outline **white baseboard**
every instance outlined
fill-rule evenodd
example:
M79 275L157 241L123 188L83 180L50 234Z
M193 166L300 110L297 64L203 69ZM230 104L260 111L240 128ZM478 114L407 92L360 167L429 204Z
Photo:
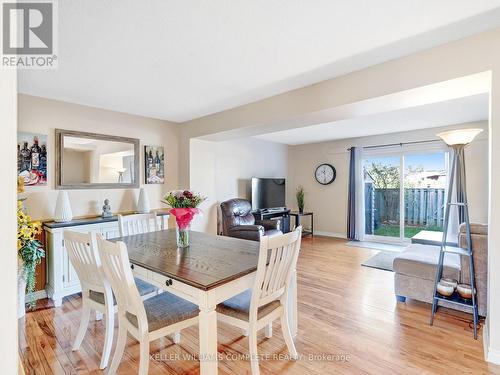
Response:
M339 233L323 231L315 231L314 234L317 235L322 236L333 237L337 238L346 239L347 237L345 233Z
M489 329L488 318L486 318L484 323L482 333L483 331L483 340L484 356L486 361L497 365L500 365L500 350L491 348L489 345Z
M482 328L483 340L483 345L484 357L486 361L488 361L488 357L489 337L489 332L488 321L488 317L486 317Z
M497 365L500 365L500 350L489 348L490 349L485 349L486 359L486 361Z

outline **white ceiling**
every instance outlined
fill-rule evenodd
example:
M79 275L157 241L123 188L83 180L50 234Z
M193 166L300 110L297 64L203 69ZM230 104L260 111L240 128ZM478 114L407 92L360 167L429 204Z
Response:
M325 123L266 134L256 136L254 137L264 140L292 145L296 145L334 140L400 132L479 121L488 119L489 103L489 94L478 94L471 96L435 103L411 107L398 110Z
M19 74L19 90L24 93L129 113L181 122L245 104L469 35L500 25L500 0L353 0L349 1L317 0L185 0L181 1L165 0L59 0L58 49L58 68L54 70L22 70Z

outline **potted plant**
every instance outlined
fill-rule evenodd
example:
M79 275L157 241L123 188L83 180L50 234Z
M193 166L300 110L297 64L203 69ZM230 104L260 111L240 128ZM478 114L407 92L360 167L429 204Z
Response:
M180 248L184 248L189 246L189 234L191 222L196 214L197 214L201 211L197 208L206 198L194 192L186 190L178 190L167 193L164 197L162 201L171 207L170 213L176 218L176 234L177 246Z
M37 221L33 221L31 217L26 213L23 202L26 198L19 198L17 205L17 220L18 224L17 237L17 248L19 261L18 284L18 318L23 317L25 312L26 292L30 296L28 301L28 308L35 308L36 302L31 295L35 291L36 273L36 267L45 255L42 245L35 237L41 233L41 223ZM24 192L24 184L21 178L18 182L18 193Z
M298 186L296 193L296 197L298 209L300 213L303 213L304 212L305 200L305 192L303 187L302 186Z

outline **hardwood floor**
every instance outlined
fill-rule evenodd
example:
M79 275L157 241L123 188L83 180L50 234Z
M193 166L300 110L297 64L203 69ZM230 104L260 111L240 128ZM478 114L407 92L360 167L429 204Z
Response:
M481 330L477 341L473 339L469 315L443 309L438 314L433 327L429 326L430 305L416 302L396 304L393 292L393 273L359 266L376 251L345 246L345 241L322 237L304 238L298 266L298 289L299 331L296 341L297 350L303 357L297 361L280 360L277 356L288 354L281 333L278 320L274 325L274 336L268 340L261 331L259 337L259 354L272 357L261 360L261 374L420 374L442 373L459 374L500 374L500 367L484 362ZM71 346L78 328L81 299L76 295L65 299L62 308L53 308L48 300L39 301L40 310L28 313L19 328L19 351L27 374L70 374L105 373L98 369L103 341L104 321L91 322L80 351L72 352ZM200 364L193 358L198 352L198 334L196 326L182 332L181 344L175 345L169 337L151 343L150 374L198 374ZM250 374L249 362L239 357L249 354L247 340L237 329L219 323L219 374ZM137 374L139 353L137 343L130 338L119 370L120 374Z

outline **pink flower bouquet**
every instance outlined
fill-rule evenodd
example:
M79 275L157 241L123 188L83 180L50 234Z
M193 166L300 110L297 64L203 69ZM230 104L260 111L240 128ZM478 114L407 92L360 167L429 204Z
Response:
M183 248L189 246L189 233L190 225L195 215L202 212L197 208L206 198L196 193L186 190L177 190L167 193L162 201L171 207L170 213L176 218L176 230L177 246Z

